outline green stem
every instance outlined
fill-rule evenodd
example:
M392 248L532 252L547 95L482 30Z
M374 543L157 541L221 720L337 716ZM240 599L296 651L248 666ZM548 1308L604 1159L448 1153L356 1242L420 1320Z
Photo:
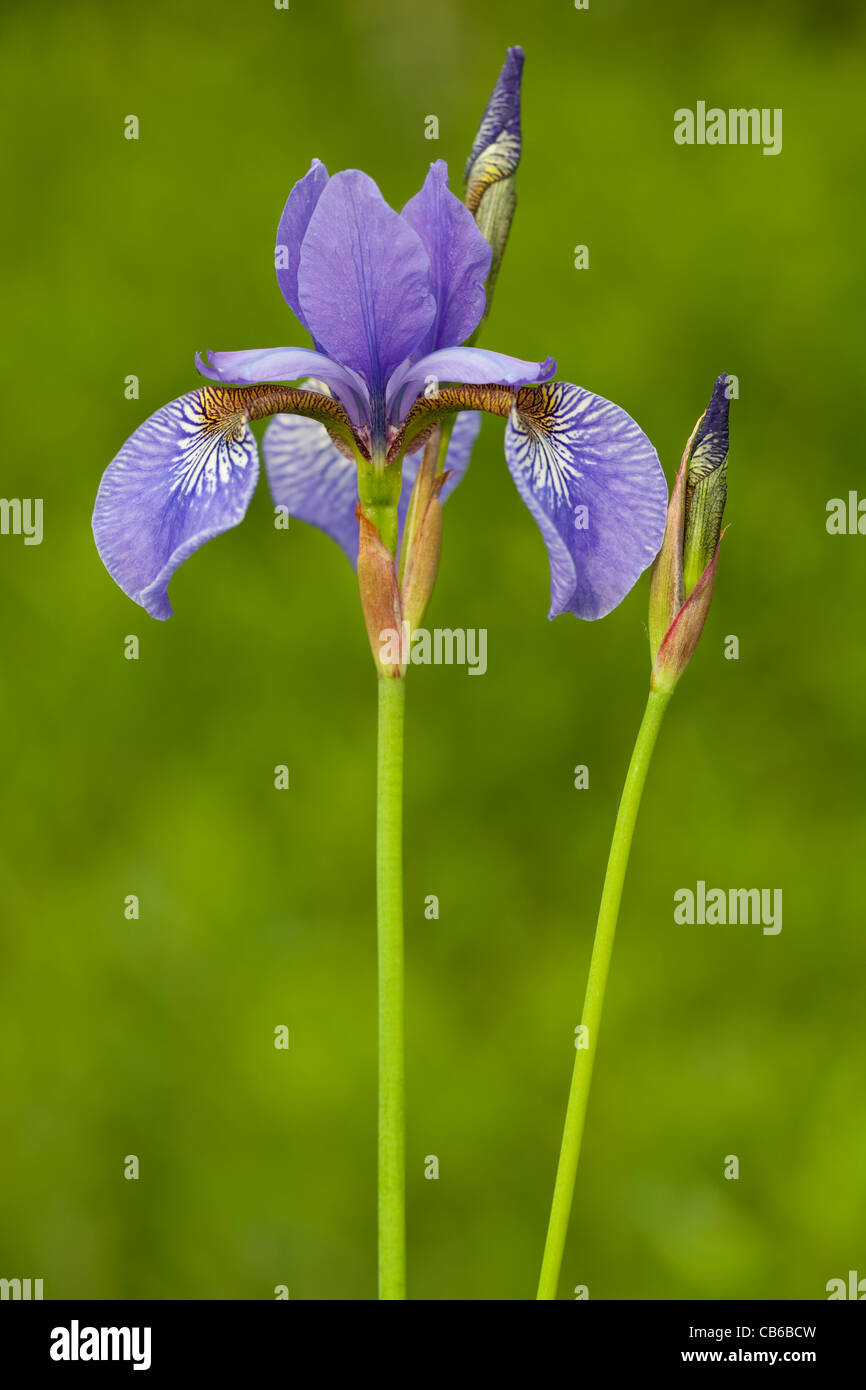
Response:
M404 679L381 677L378 682L377 857L379 1057L378 1088L378 1216L379 1298L385 1300L401 1300L406 1298L404 1033L404 966L402 862L402 819Z
M634 747L617 814L602 894L581 1022L586 1031L582 1038L587 1044L575 1051L574 1066L537 1297L541 1300L552 1300L556 1297L572 1204L593 1067L595 1058L607 979L633 834L651 758L670 695L651 690Z

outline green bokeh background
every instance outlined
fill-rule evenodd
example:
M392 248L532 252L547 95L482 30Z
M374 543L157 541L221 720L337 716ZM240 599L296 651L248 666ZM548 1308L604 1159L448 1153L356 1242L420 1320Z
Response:
M507 43L527 49L520 204L484 343L529 358L557 355L560 374L623 403L651 436L670 476L719 370L736 373L727 536L710 623L662 732L626 889L561 1295L585 1282L594 1298L824 1298L827 1279L866 1268L866 1128L863 1041L864 538L827 535L826 501L862 484L863 218L862 7L852 3L722 4L498 0L293 0L287 12L259 3L16 4L1 19L5 497L44 497L44 544L0 536L3 959L0 977L0 1276L43 1277L46 1298L269 1298L282 1282L295 1300L375 1297L374 679L350 568L329 540L298 523L279 533L262 486L243 526L203 549L173 580L171 622L153 623L112 585L91 544L89 517L101 470L146 415L195 384L192 351L305 342L273 283L274 232L286 193L317 153L331 168L363 166L400 207L436 156L450 160L454 186ZM430 624L488 629L489 672L479 680L454 667L412 671L408 693L407 866L410 1293L415 1299L524 1299L533 1297L607 841L647 682L646 577L606 622L547 621L547 556L503 464L501 423L487 422L466 480L446 511L445 549ZM784 108L784 152L674 145L672 112L696 103ZM675 925L672 893L697 881L784 890L784 931ZM575 764L590 765L590 790L573 789ZM286 762L292 788L274 790L273 766ZM123 1180L126 1154L140 1156L140 1181ZM725 1155L739 1155L740 1181L723 1180ZM288 1054L272 1047L279 1023L292 1030ZM441 1179L424 1181L424 1155L436 1153ZM424 920L424 896L439 895L440 920ZM126 634L139 635L140 660L123 659ZM141 896L140 921L123 918L129 893ZM127 374L140 376L140 401L123 398ZM140 117L140 140L123 139L126 115ZM576 244L589 246L590 269L572 268ZM426 115L439 115L439 142L424 140ZM723 659L726 635L739 636L739 661Z

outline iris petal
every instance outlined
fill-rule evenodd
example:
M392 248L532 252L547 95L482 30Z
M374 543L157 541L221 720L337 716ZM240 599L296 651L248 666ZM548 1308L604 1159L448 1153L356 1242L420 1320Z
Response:
M387 390L387 406L389 418L396 423L402 422L420 392L434 388L441 382L456 382L464 384L523 385L544 381L556 371L555 359L549 358L542 363L526 361L488 350L466 347L451 347L434 352L413 363L403 363L389 380Z
M301 251L298 279L300 303L309 331L327 354L361 374L377 395L395 368L410 355L428 331L435 315L435 302L430 291L430 262L421 240L405 220L386 204L374 181L358 170L338 172L326 185L311 216Z
M353 424L357 425L369 421L369 395L365 383L357 374L326 356L310 349L287 347L219 352L209 351L204 356L196 354L196 367L201 374L213 380L235 385L243 385L267 382L293 381L312 376L324 382L340 401Z
M358 544L358 524L355 513L358 496L357 469L355 463L344 456L333 443L326 429L316 421L282 413L268 423L262 442L267 478L274 503L287 508L289 514L322 530L339 544L353 565L357 564Z
M667 489L655 449L631 417L618 406L573 384L557 382L519 392L506 427L505 448L507 461L519 493L538 524L548 548L551 574L551 618L568 610L585 619L599 619L616 607L657 553L664 535Z
M432 164L421 190L403 207L402 216L418 234L426 249L431 264L431 288L436 304L436 315L424 339L418 343L416 350L418 356L463 343L477 326L485 307L485 285L492 257L492 248L479 231L472 215L463 203L449 191L447 165L439 159Z
M300 321L307 327L298 299L298 270L301 248L311 216L328 181L328 171L321 161L314 159L307 174L295 184L289 195L278 226L275 262L278 284L288 304Z
M275 503L286 507L290 515L317 527L337 542L353 566L358 564L359 529L355 511L358 500L357 471L355 465L336 448L324 427L315 421L291 415L278 415L271 420L265 432L262 445L269 486ZM459 483L468 466L471 450L480 428L481 418L477 412L465 412L457 417L446 454L445 467L452 475L443 486L441 496L443 502ZM411 494L420 461L420 453L404 460L398 516L399 533L402 534Z
M93 534L103 563L122 590L156 619L167 619L173 613L167 594L167 585L178 566L206 541L236 526L244 517L257 482L259 470L258 451L244 414L220 388L206 387L171 402L152 415L123 446L103 475L93 513Z

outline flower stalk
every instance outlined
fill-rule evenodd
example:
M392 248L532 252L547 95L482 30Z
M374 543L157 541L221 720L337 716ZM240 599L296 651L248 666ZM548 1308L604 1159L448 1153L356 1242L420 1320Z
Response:
M581 1020L580 1045L576 1052L537 1297L541 1300L555 1300L564 1252L579 1161L591 1080L596 1056L606 988L631 845L647 774L670 695L651 690L632 754L616 819L603 888Z
M576 1050L537 1295L538 1300L556 1299L572 1206L611 959L633 837L645 784L664 715L676 685L696 649L711 602L718 560L725 495L728 446L728 377L719 376L708 409L697 423L684 452L669 504L663 544L653 566L650 590L649 617L650 652L653 663L649 695L629 765L615 823L603 887ZM694 578L687 590L685 574L687 560Z
M377 895L378 1032L378 1287L380 1300L401 1300L406 1298L405 1152L404 961L402 855L402 819L405 680L383 677L378 682L377 825L376 871Z

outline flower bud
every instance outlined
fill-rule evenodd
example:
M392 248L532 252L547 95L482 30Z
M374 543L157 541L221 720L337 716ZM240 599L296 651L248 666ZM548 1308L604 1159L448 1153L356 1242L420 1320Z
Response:
M399 678L405 673L401 662L402 612L393 555L383 541L377 528L368 518L359 504L356 511L359 524L358 580L362 608L373 658L380 677Z
M713 595L718 556L718 546L713 558L699 579L697 584L679 610L661 642L654 664L651 677L651 688L661 693L670 694L692 658L704 626Z
M435 480L433 492L428 501L413 537L411 550L408 556L401 591L402 613L411 633L422 622L437 576L441 551L442 521L442 509L438 494L446 475L440 474Z
M437 424L425 444L410 499L403 535L400 559L400 589L404 621L408 622L410 631L421 623L437 577L441 550L442 512L439 494L449 474L436 472L441 442L441 426Z
M717 380L709 406L696 425L686 446L670 498L663 544L654 563L650 588L649 631L653 668L650 686L661 693L671 693L696 649L712 599L722 531L721 524L726 497L726 472L728 448L728 377L723 373Z
M723 373L718 379L705 415L699 424L687 468L684 515L683 581L686 596L691 592L714 555L719 540L727 490L728 420L730 402L727 395L728 377Z
M524 55L520 47L511 47L488 103L465 168L464 181L467 186L466 203L493 252L487 283L487 313L516 205L515 176L521 153L520 97Z

